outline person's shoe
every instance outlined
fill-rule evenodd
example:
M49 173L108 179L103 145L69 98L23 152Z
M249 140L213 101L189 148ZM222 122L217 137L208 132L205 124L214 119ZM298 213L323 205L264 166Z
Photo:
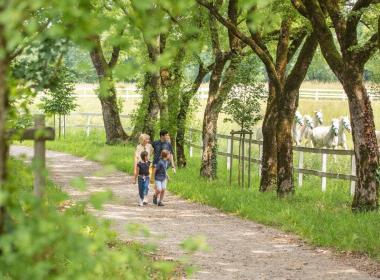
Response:
M138 205L140 206L144 206L143 202L139 202Z
M161 202L160 202L156 205L159 206L166 206Z
M153 196L153 203L156 204L157 204L157 196L155 193Z
M149 202L145 202L144 200L143 204L144 206L149 204L147 203Z

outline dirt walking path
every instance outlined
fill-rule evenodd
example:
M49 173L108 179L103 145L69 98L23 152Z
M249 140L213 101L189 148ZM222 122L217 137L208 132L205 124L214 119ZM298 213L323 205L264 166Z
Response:
M47 156L51 179L60 186L75 199L82 199L93 192L111 190L117 199L105 205L104 209L96 214L112 221L113 226L122 239L132 239L127 234L125 228L128 223L138 223L148 226L153 234L161 237L159 244L160 252L166 257L175 259L184 255L179 246L181 242L190 236L197 235L205 235L211 251L196 253L191 262L199 269L192 279L308 279L375 279L338 259L329 251L319 250L303 244L293 236L271 228L221 212L214 208L195 203L188 202L176 196L168 194L166 198L167 206L158 208L157 206L137 207L137 187L132 184L132 177L122 172L114 171L110 174L100 176L95 174L102 170L102 166L95 162L62 153L48 151ZM84 193L70 187L69 183L75 176L84 176L87 182L87 188ZM32 149L27 147L13 146L10 153L15 156L22 154L31 155Z

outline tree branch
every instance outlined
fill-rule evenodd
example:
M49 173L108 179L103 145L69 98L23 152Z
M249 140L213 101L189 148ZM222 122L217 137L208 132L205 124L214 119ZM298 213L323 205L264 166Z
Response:
M313 58L315 52L318 45L318 39L315 33L311 33L307 38L303 45L299 55L296 62L291 71L286 81L285 87L289 90L295 89L299 89L300 86L305 77L310 64Z
M222 24L232 32L237 37L245 43L252 48L252 49L258 56L261 59L265 66L268 74L274 82L276 88L281 89L281 85L280 81L276 72L275 66L270 56L268 56L266 52L259 46L255 40L247 36L243 33L232 23L228 20L224 18L214 6L208 2L203 0L196 0L196 2L208 9L213 16Z
M340 10L340 3L339 5L340 0L319 0L320 3L325 7L326 7L328 13L331 19L339 42L341 46L345 49L347 48L345 44L345 38L344 40L346 29L346 22L343 15Z
M297 0L291 0L292 4L297 11L304 17L308 19L309 19L309 15L306 8L302 2L303 1Z
M357 44L357 27L363 14L365 8L369 7L372 4L380 3L380 1L378 0L357 0L350 12L348 13L347 18L347 24L345 36L345 41L347 46L353 46Z
M326 22L324 14L321 7L316 0L302 0L302 1L308 12L313 28L313 29L317 36L321 47L322 52L332 70L336 73L339 72L341 73L343 69L343 62L342 57L337 48L334 42L334 38Z
M379 40L379 32L373 34L369 40L360 48L354 53L357 58L359 63L363 65L364 65L377 50L378 49L380 49Z
M120 52L120 50L121 50L119 46L114 46L113 49L112 53L111 58L108 64L110 68L113 68L116 64L118 60Z
M292 59L299 48L304 40L305 37L307 36L308 32L306 29L301 29L295 34L289 47L288 56L287 60L290 61Z

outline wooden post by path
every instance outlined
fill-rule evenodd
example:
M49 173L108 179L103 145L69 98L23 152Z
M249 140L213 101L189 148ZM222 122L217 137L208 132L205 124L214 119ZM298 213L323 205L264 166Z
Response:
M249 131L249 140L248 157L248 187L250 190L251 186L251 155L252 149L251 151L252 143L252 131Z
M44 115L36 115L34 119L35 127L35 134L36 138L34 140L34 155L33 160L34 170L34 193L37 197L41 198L44 192L46 183L46 172L45 170L46 166L45 159L46 161L45 152L45 139L38 137L41 133L43 136L43 131L45 127L45 119Z
M45 127L45 115L35 115L34 118L35 127L26 129L23 131L22 135L18 137L22 140L34 140L34 150L33 163L34 185L34 193L37 197L41 198L43 196L46 184L46 161L45 152L46 154L45 145L45 141L55 139L55 130L51 127ZM9 132L11 136L14 132Z
M242 188L246 187L245 186L245 137L246 139L245 134L245 133L243 130L242 135L242 171L241 169L242 175Z
M233 155L233 150L234 142L233 144L234 136L234 131L232 130L230 134L231 136L231 149L230 162L229 183L231 187L232 181L232 177L233 163L233 159L234 153Z

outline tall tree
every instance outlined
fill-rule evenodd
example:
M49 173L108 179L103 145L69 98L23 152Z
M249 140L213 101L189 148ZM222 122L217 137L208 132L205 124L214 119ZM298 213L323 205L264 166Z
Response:
M229 92L233 85L236 71L241 61L240 56L243 48L243 44L232 32L228 31L228 40L229 48L225 52L222 47L221 36L219 31L217 22L213 16L209 15L209 28L212 51L214 59L214 63L211 74L209 85L208 97L204 114L202 132L203 147L200 174L203 177L210 179L216 178L217 174L217 126L218 118L225 100ZM228 10L229 19L235 24L237 24L238 12L236 5L229 5ZM216 1L216 11L221 7L222 1Z
M380 12L379 1L375 0L340 1L314 0L292 0L293 4L300 13L310 21L318 38L323 55L334 73L343 86L348 98L350 114L353 130L353 138L356 163L356 174L357 178L354 198L352 204L352 209L360 211L374 210L378 208L378 199L379 183L376 179L376 172L379 162L379 155L375 132L374 118L370 100L363 81L364 66L379 48L379 38ZM370 34L357 34L364 25ZM328 20L332 22L331 30Z
M270 190L277 180L277 193L281 197L294 192L293 174L292 125L296 109L298 105L299 89L317 46L317 40L315 34L309 34L305 28L292 28L292 24L295 20L293 13L284 15L279 28L263 34L258 26L253 26L253 19L257 10L256 4L249 7L246 12L246 25L249 35L245 34L244 30L238 26L237 22L224 18L215 6L203 0L197 0L197 2L207 8L213 16L227 28L235 36L250 47L260 59L264 63L269 80L269 92L266 111L263 123L263 135L264 139L262 163L262 175L260 185L260 191ZM276 48L275 57L272 56L268 42L275 36ZM269 8L278 7L287 11L287 7L277 2ZM238 7L238 0L229 0L229 6ZM277 11L269 9L269 14ZM291 64L293 58L295 62Z
M92 47L90 51L90 56L98 77L99 87L98 95L101 105L104 125L106 136L106 143L109 144L120 142L128 138L122 126L118 108L116 90L112 72L118 61L121 49L119 45L112 46L112 53L110 59L107 61L104 53L100 35L97 34L89 37L92 44ZM124 32L123 28L120 32L120 36L122 36Z

